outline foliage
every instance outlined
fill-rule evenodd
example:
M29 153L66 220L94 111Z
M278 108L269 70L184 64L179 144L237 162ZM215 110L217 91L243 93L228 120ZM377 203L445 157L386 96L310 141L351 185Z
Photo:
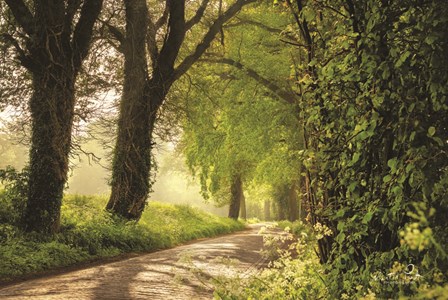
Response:
M205 199L211 198L221 205L229 203L232 177L241 176L246 194L256 191L246 199L261 202L261 197L255 194L260 185L285 184L292 183L299 175L298 169L300 162L297 153L297 143L300 132L295 114L295 106L277 94L294 97L287 81L290 70L283 62L290 56L288 47L279 47L278 35L289 19L284 16L280 18L272 7L263 6L248 8L223 28L223 40L209 51L202 60L203 64L190 70L188 78L178 84L177 89L184 89L174 96L183 98L186 111L183 126L182 149L186 155L188 164L193 174L199 177ZM252 182L256 188L250 189ZM253 203L247 206L255 207Z
M115 256L121 253L150 251L170 247L189 240L231 232L244 228L243 224L232 220L211 215L185 205L170 205L152 202L138 224L119 219L103 211L104 204L107 200L106 196L87 196L67 195L63 200L61 232L50 238L40 234L25 234L12 224L10 219L0 225L0 280L5 281L21 276L84 261L89 261L105 257ZM3 192L0 196L2 204L10 201Z
M303 145L294 148L291 143L287 144L303 162L303 171L297 166L296 171L304 177L302 184L305 191L310 220L316 232L318 257L323 264L328 297L338 299L420 297L442 295L447 281L448 258L446 252L448 239L445 227L448 210L448 158L447 87L448 81L447 44L448 5L439 1L384 1L374 0L352 1L285 1L277 1L279 14L290 13L293 21L282 33L289 43L297 46L292 67L292 74L298 99L297 117L302 127Z
M265 238L265 246L276 252L277 259L271 261L268 268L246 278L217 278L215 281L215 299L276 299L280 300L287 299L328 299L328 294L323 275L323 267L320 263L315 251L315 238L312 229L301 222L297 222L291 223L286 221L279 224L279 228L284 226L285 232L281 239L275 238ZM289 246L285 249L285 243Z
M447 212L448 133L446 90L448 79L447 60L447 5L437 1L387 1L366 0L362 1L298 1L294 4L285 0L285 5L295 13L297 24L288 28L297 38L296 42L306 46L297 49L306 59L296 66L300 79L297 83L297 91L300 95L300 114L306 129L304 159L307 179L310 183L307 192L311 210L311 219L314 224L320 223L330 228L334 234L319 240L319 254L327 269L330 295L334 298L359 298L371 292L380 298L411 296L424 286L435 286L447 280L446 275L441 276L448 263L445 251L448 240L443 228ZM390 280L382 281L372 276L379 273L403 273L409 264L418 267L419 274L424 274L420 281L407 284Z
M21 214L24 210L26 204L26 200L28 173L28 169L24 169L20 172L16 171L13 167L9 166L4 169L0 169L0 184L2 184L4 189L0 189L0 223L9 223L18 226L22 216Z

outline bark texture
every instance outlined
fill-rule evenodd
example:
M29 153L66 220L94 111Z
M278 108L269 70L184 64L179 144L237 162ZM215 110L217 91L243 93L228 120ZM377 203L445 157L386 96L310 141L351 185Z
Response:
M30 171L28 185L28 200L23 220L24 230L29 231L37 231L51 233L58 231L60 223L60 210L64 186L67 179L68 165L68 158L71 146L71 134L74 105L74 78L65 75L61 72L54 72L51 67L46 73L33 76L34 92L30 102L32 117L32 134L30 156Z
M150 97L148 85L148 73L145 47L148 24L148 11L145 0L129 0L125 2L126 16L126 36L122 46L124 50L125 63L124 68L124 85L120 108L116 146L114 151L112 185L111 195L106 208L116 214L129 219L138 219L144 207L149 190L149 185L151 138L155 117L150 115L151 111Z
M24 230L51 233L58 232L60 219L60 210L64 186L67 179L68 163L68 158L71 146L71 135L75 103L75 81L77 75L90 47L93 26L102 6L102 0L71 1L66 6L63 1L33 1L33 11L30 10L23 0L5 0L15 19L25 33L26 48L22 49L19 42L13 43L17 51L17 56L21 63L32 74L33 94L29 102L32 120L32 131L30 157L30 169L27 204L22 223ZM10 39L15 40L11 34Z
M124 41L125 71L124 89L121 101L118 128L118 136L115 148L112 179L112 192L106 209L129 220L139 220L144 209L150 190L151 152L153 140L153 132L158 112L173 82L174 64L185 36L185 1L170 2L168 23L169 33L159 54L156 47L151 48L151 55L153 59L153 69L149 78L145 48L148 35L154 30L147 30L155 26L149 18L147 5L145 0L129 0L125 2L126 14L126 37Z

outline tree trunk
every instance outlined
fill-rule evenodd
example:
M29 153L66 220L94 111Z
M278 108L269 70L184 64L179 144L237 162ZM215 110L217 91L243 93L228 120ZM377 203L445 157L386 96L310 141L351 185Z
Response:
M124 54L125 58L124 73L124 87L120 107L117 138L114 154L112 176L112 189L110 198L106 208L116 214L128 219L139 219L144 208L150 189L149 181L151 166L151 146L152 134L156 118L157 107L151 107L148 73L145 46L148 23L148 11L145 0L125 1L126 9L126 38L124 42Z
M278 220L286 220L286 214L284 206L280 205L282 204L280 203L277 204L278 210Z
M309 210L307 205L308 203L307 198L307 194L306 183L305 185L306 180L305 176L301 175L299 178L299 194L300 196L298 200L299 210L299 219L304 221L306 217Z
M288 198L289 216L288 220L292 222L297 220L298 216L298 197L296 189L296 184L297 183L293 182L290 187L289 189Z
M256 0L238 0L216 19L209 28L202 40L191 54L186 56L175 69L175 63L184 40L186 32L201 20L208 2L204 0L193 17L186 23L185 18L185 1L167 1L168 22L165 23L166 18L162 17L157 20L151 20L145 0L126 0L125 4L126 18L126 34L124 40L120 33L116 36L124 50L125 62L125 79L119 118L117 139L114 155L112 175L112 194L105 209L129 219L138 220L142 214L150 189L150 181L152 136L158 111L165 99L173 82L186 73L191 66L203 55L221 29L223 24L232 18L244 6ZM162 46L158 48L155 43L157 30L161 29L166 24L166 34ZM151 80L148 78L146 49L152 62ZM239 202L236 214L238 218Z
M264 220L266 221L270 221L271 219L270 206L270 202L269 200L265 200L264 203Z
M247 217L246 200L244 194L243 190L242 189L240 196L240 214L241 218L245 219L246 221Z
M28 195L28 200L22 223L26 231L36 231L48 233L53 233L58 231L60 223L60 210L64 186L67 179L68 163L68 157L71 145L71 133L74 110L74 72L69 70L62 70L57 66L53 66L44 73L34 76L33 81L34 93L30 101L32 120L32 132L30 156L30 167Z
M241 201L241 196L243 193L241 176L236 174L233 178L231 185L231 200L229 208L229 213L228 217L237 220L239 216L240 207Z
M86 57L90 46L93 26L101 10L103 0L87 0L66 5L61 1L35 1L31 12L23 0L5 0L22 32L20 36L25 35L23 44L27 48L21 48L21 43L13 39L13 45L16 49L17 57L21 63L32 75L33 93L29 103L32 121L30 159L30 172L28 180L28 199L21 223L25 231L34 231L51 234L58 231L60 223L60 210L64 186L67 179L68 163L68 158L71 146L71 134L75 103L75 81L83 61Z

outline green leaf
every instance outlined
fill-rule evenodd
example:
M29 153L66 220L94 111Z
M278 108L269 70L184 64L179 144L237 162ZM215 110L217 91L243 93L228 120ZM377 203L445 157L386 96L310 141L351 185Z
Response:
M397 185L399 186L395 186L394 189L393 187L391 191L394 195L399 196L397 195L402 195L403 192L401 186Z
M353 157L351 163L354 164L358 161L360 157L360 153L358 152L357 152L353 154Z
M307 22L309 22L313 21L316 17L316 12L310 7L308 6L303 9L302 14L304 18Z
M384 101L384 97L382 96L376 96L378 97L374 97L373 96L372 101L375 107L377 107L381 106Z
M372 218L374 213L372 212L367 212L364 216L362 220L363 225L364 224L367 224Z
M443 140L438 137L432 137L433 140L441 147L445 146L444 145Z
M383 177L383 182L386 183L390 181L391 181L392 177L391 175L387 175Z
M393 174L396 170L397 166L397 158L393 158L389 160L388 160L387 164L390 169Z
M335 218L339 218L343 217L345 213L345 209L342 209L338 210L335 216Z
M344 240L346 236L344 232L340 232L336 238L336 240L339 244L343 244L342 243Z
M427 43L429 45L435 44L433 43L437 40L437 36L432 35L428 35L425 39L425 43Z
M395 65L396 68L398 68L403 65L403 64L411 54L411 52L409 51L407 51L403 53L397 61Z
M409 163L406 167L406 173L408 173L415 168L415 165L413 163Z
M355 189L357 185L357 183L358 182L354 181L348 186L348 190L351 192L353 192Z
M433 137L436 131L435 127L431 126L432 127L429 127L428 131L428 135L432 137L432 135Z

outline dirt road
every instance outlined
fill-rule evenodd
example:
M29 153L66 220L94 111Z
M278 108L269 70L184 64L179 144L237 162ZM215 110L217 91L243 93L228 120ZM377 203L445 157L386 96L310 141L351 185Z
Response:
M238 273L239 277L250 274L265 263L260 254L263 237L257 233L262 225L251 225L250 230L216 238L208 239L166 250L140 256L121 261L79 270L60 275L36 279L17 284L0 289L0 299L125 299L212 299L213 289L193 274L197 271L203 276L231 275Z

